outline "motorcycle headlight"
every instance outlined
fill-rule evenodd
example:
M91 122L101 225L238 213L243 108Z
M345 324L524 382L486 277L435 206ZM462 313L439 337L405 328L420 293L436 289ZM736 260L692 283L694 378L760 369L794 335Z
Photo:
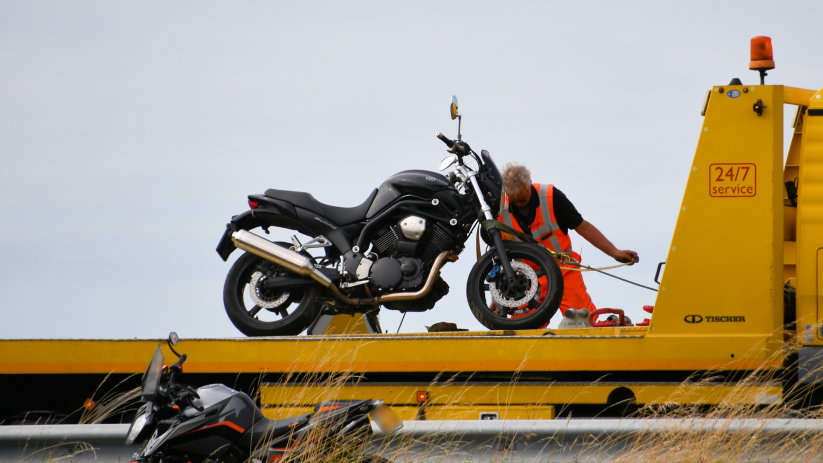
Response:
M144 412L138 415L134 420L131 425L128 432L126 440L126 445L131 445L136 439L138 437L148 421L148 413Z

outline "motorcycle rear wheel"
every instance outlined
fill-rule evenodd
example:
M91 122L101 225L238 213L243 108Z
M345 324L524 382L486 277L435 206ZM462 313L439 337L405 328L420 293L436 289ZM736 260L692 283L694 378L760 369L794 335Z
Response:
M223 296L224 306L228 316L237 329L248 336L274 336L297 335L306 329L315 319L320 311L321 303L317 299L318 287L313 284L267 290L263 284L264 279L287 276L292 277L297 276L282 267L250 253L244 253L232 266L225 280ZM276 243L288 247L286 243Z
M487 281L495 268L500 266L499 259L494 249L482 256L472 268L467 283L467 298L471 309L477 320L489 329L506 330L538 329L546 325L557 310L562 299L564 288L562 274L557 263L548 252L533 244L505 241L504 245L512 265L519 278L519 284L514 288L503 288L504 284L502 278L492 279L492 283ZM499 267L495 273L499 276L504 271ZM500 303L492 304L495 297ZM497 295L492 293L497 290Z

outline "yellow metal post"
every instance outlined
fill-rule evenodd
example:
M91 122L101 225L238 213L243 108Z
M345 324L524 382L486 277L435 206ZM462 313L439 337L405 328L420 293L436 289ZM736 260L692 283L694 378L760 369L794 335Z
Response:
M803 123L803 140L801 146L800 163L798 177L797 224L797 321L802 344L823 344L823 290L823 214L823 89L810 98Z
M351 314L347 313L330 314L322 312L308 329L308 335L328 335L351 334L380 334L379 324L374 313L368 313L356 312Z
M771 355L781 347L782 314L776 308L782 306L783 260L783 181L782 142L783 86L734 86L713 87L710 95L703 125L687 184L649 332L649 338L658 335L702 338L696 349L715 349L718 343L707 342L714 336L749 340L753 352L746 354L752 358Z

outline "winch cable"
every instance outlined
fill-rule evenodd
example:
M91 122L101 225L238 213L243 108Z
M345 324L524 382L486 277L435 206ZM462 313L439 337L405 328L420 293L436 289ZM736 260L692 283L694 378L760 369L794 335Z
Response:
M560 266L561 269L575 271L594 271L630 284L656 292L658 292L658 289L635 282L603 271L604 270L612 269L630 265L629 263L624 263L606 267L595 268L578 262L575 264L579 267L572 267ZM564 254L562 255L570 260L575 260ZM547 249L548 252L554 254L552 250Z
M543 247L560 265L561 270L580 271L593 271L648 290L658 292L658 289L648 286L605 272L604 270L612 269L630 265L630 263L623 263L605 267L595 268L581 263L567 254L555 252L542 244L530 235L517 230L501 222L488 220L483 223L483 229L487 231L492 229L496 229L518 241L534 244ZM477 241L477 253L479 259L480 253L480 236L481 230L478 228Z

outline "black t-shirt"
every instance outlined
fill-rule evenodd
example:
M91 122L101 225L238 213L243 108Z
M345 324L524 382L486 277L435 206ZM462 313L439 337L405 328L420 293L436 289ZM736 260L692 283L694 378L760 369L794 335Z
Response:
M568 230L577 228L583 221L581 214L577 211L575 207L559 189L553 188L552 199L553 197L553 206L556 220L563 233L568 234ZM531 187L532 193L526 211L522 211L512 204L510 204L510 211L524 231L528 231L528 226L534 222L537 209L540 204L540 199L534 186Z

